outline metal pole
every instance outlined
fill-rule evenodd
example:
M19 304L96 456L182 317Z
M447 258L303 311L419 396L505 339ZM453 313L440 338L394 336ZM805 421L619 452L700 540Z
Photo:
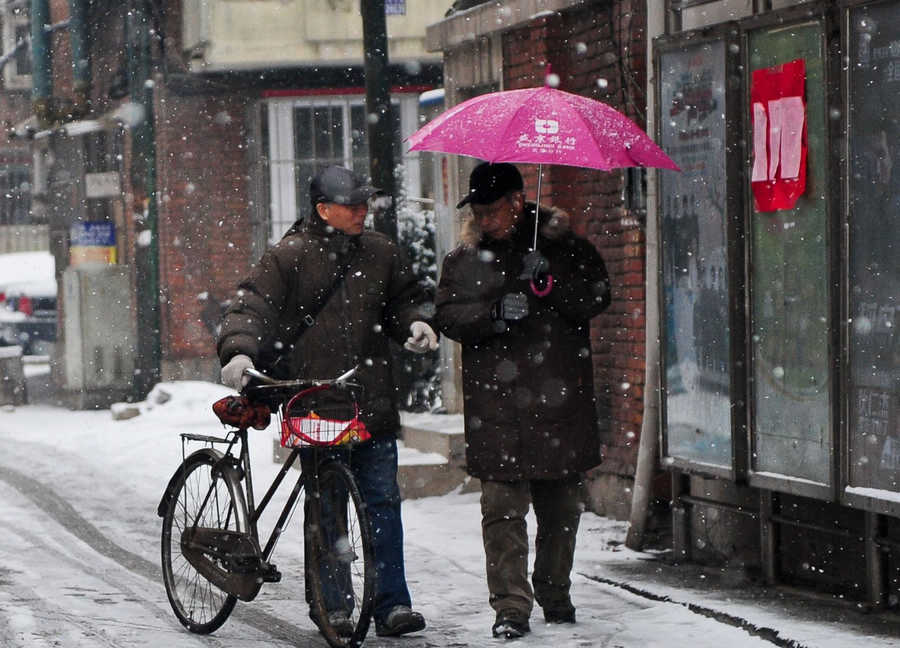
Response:
M32 67L32 99L34 112L43 127L50 121L50 99L52 91L52 84L51 53L49 41L49 35L45 28L50 24L50 12L48 0L31 0L31 45L33 66Z
M91 70L87 37L87 9L85 5L86 0L69 0L69 28L75 100L76 114L82 116L90 112L89 102L90 98Z
M394 197L396 192L394 169L392 108L390 101L390 83L388 77L388 46L384 0L360 0L363 34L367 122L370 174L373 184L383 190L390 199L390 204L375 213L375 229L397 240L397 227Z
M127 43L129 74L129 85L131 100L143 106L145 119L133 129L131 172L132 184L136 193L142 194L144 198L143 237L147 244L138 246L136 257L138 352L136 365L139 369L134 382L134 390L137 397L144 397L161 378L161 356L159 290L159 256L156 184L156 161L154 111L154 89L152 81L150 19L143 0L135 0L127 21Z
M539 225L538 220L540 205L542 170L542 164L538 164L538 170L536 199L535 203L536 205L534 226L533 243L531 250L533 251L537 249L536 244L537 244L538 230Z

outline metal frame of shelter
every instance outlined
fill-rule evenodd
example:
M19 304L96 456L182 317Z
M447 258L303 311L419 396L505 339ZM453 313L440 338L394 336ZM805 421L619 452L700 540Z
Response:
M672 471L673 503L673 532L676 555L690 557L690 507L718 508L759 521L762 568L768 582L778 582L778 536L783 527L803 528L842 537L861 538L865 549L867 597L874 606L886 605L888 559L891 551L900 556L900 541L888 534L888 517L900 517L900 490L851 489L854 424L850 399L855 390L851 368L853 339L851 297L852 226L854 222L851 191L851 145L844 133L853 133L851 83L853 74L852 17L863 7L895 8L900 20L900 0L820 0L773 11L768 0L753 2L754 16L681 33L681 10L711 3L707 0L666 0L667 34L654 40L657 141L662 142L668 120L663 119L662 85L666 83L665 58L707 44L724 43L726 201L723 209L727 239L727 325L729 337L730 462L712 463L679 454L669 438L666 308L664 290L660 290L660 415L660 446L663 466ZM749 115L751 41L758 35L803 26L817 28L821 55L821 105L824 111L820 140L821 190L821 242L823 317L827 317L824 400L828 418L827 446L821 455L823 479L816 480L757 469L759 415L754 405L758 383L754 363L754 286L754 210L749 178L751 159L752 126ZM818 524L793 517L781 507L782 495L806 497L863 511L861 529ZM758 508L690 495L691 475L742 483L760 491ZM656 194L660 240L659 285L664 286L664 258L669 241L662 237L665 196L663 179Z

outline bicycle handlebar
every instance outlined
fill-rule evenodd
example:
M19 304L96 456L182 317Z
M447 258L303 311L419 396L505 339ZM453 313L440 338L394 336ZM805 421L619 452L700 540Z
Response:
M252 398L274 393L295 392L312 387L335 385L333 386L360 387L355 383L348 382L359 370L359 365L357 365L333 379L300 379L280 380L271 377L254 368L244 369L243 374L251 379L241 390L241 394Z

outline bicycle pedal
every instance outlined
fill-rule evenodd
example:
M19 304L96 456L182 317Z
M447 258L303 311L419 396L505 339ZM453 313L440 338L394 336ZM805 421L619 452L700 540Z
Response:
M278 583L281 579L281 573L274 564L262 563L260 567L260 572L263 582Z

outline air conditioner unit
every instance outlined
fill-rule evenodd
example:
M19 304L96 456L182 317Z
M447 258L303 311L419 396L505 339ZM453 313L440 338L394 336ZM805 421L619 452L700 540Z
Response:
M132 388L135 364L135 339L131 306L130 268L123 265L88 264L67 268L63 273L63 306L65 345L65 390L71 392L107 392L113 399Z

